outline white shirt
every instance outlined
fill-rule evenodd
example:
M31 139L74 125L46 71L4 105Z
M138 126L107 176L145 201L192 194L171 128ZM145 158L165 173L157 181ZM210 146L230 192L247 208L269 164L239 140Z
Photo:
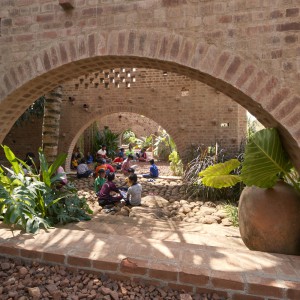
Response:
M99 149L101 150L98 150L97 154L101 155L102 156L106 156L106 150L105 150Z

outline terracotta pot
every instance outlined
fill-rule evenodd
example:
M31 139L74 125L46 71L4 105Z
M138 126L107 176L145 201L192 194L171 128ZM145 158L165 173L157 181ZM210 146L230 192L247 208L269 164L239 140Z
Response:
M286 254L300 255L300 195L289 185L283 182L279 182L272 188L268 189L264 189L256 187L246 187L241 194L239 204L239 226L242 239L247 247L252 250Z

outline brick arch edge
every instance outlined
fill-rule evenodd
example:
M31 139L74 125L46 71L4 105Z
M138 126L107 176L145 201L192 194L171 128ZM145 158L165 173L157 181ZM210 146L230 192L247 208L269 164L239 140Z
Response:
M221 49L214 45L184 37L173 33L165 32L154 32L150 30L139 31L129 30L115 30L108 32L91 32L85 36L73 37L59 41L55 41L37 54L30 56L20 64L4 69L0 88L0 140L2 141L20 114L40 95L54 88L57 84L102 67L109 66L122 63L129 66L152 67L177 72L203 82L221 91L246 108L266 126L273 126L278 128L283 138L287 149L298 169L300 169L300 126L299 95L295 94L292 88L274 74L260 68L257 64L227 49Z

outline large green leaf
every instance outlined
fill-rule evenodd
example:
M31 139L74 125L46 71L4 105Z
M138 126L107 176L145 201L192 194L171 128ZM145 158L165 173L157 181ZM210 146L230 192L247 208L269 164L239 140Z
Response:
M264 129L254 134L246 146L244 160L241 175L243 182L248 186L252 186L252 185L263 188L269 188L274 186L280 175L286 175L290 170L292 166L288 157L282 146L277 130L274 128L270 129Z
M12 167L13 170L16 174L21 173L23 174L24 173L22 168L21 168L19 163L18 160L15 155L8 146L4 145L2 145L2 146L4 150L5 155L7 159L10 163Z
M50 187L51 185L50 177L49 174L49 170L45 155L44 154L42 149L40 147L38 152L39 154L39 158L41 171L42 179L45 184Z
M201 182L206 186L217 188L221 188L234 186L236 184L241 181L241 177L238 175L234 175L230 174L231 172L240 166L240 162L236 159L232 159L223 163L219 163L211 166L200 172L199 175L201 177Z
M48 172L50 177L55 173L59 166L63 165L64 161L65 162L67 155L68 154L60 154L49 168Z

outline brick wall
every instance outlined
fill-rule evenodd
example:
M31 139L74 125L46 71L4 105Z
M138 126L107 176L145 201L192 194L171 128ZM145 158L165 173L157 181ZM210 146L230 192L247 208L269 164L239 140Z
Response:
M251 112L266 126L275 126L279 128L287 149L300 169L300 135L299 124L300 120L299 53L299 33L300 29L298 0L283 1L263 0L195 1L189 0L171 1L167 0L131 1L94 1L74 0L74 9L66 11L59 5L57 0L5 0L0 3L1 32L0 43L0 140L2 141L18 117L34 100L60 83L101 68L112 68L121 65L128 67L153 68L175 72L198 80L219 90L233 99Z

